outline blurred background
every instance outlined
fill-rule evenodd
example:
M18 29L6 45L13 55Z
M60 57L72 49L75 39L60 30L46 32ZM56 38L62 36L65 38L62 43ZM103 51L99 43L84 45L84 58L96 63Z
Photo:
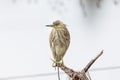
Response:
M51 29L44 26L50 24L56 20L61 20L66 24L71 36L71 41L70 46L64 58L65 65L77 71L79 71L93 58L102 50L104 50L104 54L94 63L90 69L90 73L92 80L111 80L120 79L119 75L120 73L120 62L119 64L120 58L120 9L119 0L0 0L0 80L54 80L58 79L56 74L57 72L52 66L52 59L51 61L52 56L51 51L49 47L49 36ZM69 80L68 76L61 71L61 80Z

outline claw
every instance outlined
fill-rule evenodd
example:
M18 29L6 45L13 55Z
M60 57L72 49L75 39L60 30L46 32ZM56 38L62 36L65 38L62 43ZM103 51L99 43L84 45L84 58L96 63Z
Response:
M51 59L53 62L52 66L55 67L57 66L57 61L52 59L51 57Z

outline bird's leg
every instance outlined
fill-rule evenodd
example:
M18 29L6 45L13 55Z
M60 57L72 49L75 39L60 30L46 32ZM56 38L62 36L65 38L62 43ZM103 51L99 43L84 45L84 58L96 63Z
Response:
M55 62L54 63L56 67L58 64L57 60L55 58Z
M52 66L55 67L56 65L56 61L51 58L52 62L53 60Z
M52 66L53 68L54 66L56 71L56 60L54 60L51 58L52 62L53 60Z
M56 54L55 59L54 63L56 67L58 64L57 58L58 58Z
M62 58L62 61L61 66L64 66L64 62Z

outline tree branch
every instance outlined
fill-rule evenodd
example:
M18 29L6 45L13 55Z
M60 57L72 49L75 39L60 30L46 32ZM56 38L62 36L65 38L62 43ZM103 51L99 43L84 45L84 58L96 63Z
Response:
M74 70L62 65L60 62L58 66L62 69L60 70L62 70L71 78L73 79L71 80L90 80L90 79L86 74L86 73L93 63L103 54L103 49L99 54L88 63L82 70L83 71L78 72L74 71ZM55 66L54 65L54 67L55 67Z
M103 54L103 49L97 56L88 63L84 69L85 72L89 71L88 70L95 61Z

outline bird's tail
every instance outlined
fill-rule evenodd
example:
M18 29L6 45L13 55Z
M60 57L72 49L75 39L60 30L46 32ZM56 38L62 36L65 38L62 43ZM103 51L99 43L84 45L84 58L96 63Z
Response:
M57 65L58 75L58 80L60 80L60 78L59 67Z

